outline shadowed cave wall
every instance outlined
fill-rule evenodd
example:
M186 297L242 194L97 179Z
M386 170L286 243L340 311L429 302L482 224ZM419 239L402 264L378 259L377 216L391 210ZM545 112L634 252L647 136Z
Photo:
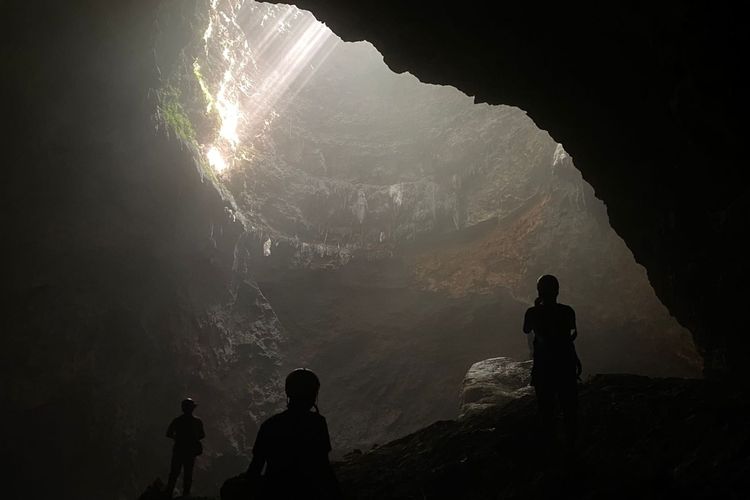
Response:
M170 109L170 94L161 93L180 64L184 48L204 24L188 1L167 17L158 7L176 3L133 2L114 7L84 2L44 8L8 3L8 15L19 22L4 33L3 62L10 76L2 82L10 133L2 137L9 167L3 187L3 224L12 240L6 247L10 269L2 291L11 312L4 317L3 393L9 395L2 426L20 431L2 440L12 458L10 497L41 497L57 490L107 498L115 491L131 494L166 463L166 450L152 444L186 390L209 403L200 410L214 439L207 447L207 456L224 464L203 472L208 481L219 481L221 472L242 466L258 417L279 406L278 384L295 319L279 322L281 310L300 309L292 300L284 306L285 288L326 282L322 269L307 273L286 267L284 254L295 260L299 248L279 245L264 262L262 246L272 231L248 236L242 200L233 201L232 185L221 187L174 127L154 119L154 109ZM638 19L620 32L600 34L596 46L585 42L600 24L579 25L574 12L527 13L518 5L498 16L410 7L369 12L370 3L312 5L314 12L347 38L367 38L379 47L395 70L408 68L423 80L452 84L489 102L519 105L566 147L607 206L612 223L647 269L660 297L695 334L711 374L739 369L743 345L725 323L708 329L724 302L734 300L728 272L745 273L742 245L724 245L742 233L745 209L733 142L737 112L722 104L732 95L732 72L723 70L720 82L707 83L704 75L731 65L731 49L715 61L683 48L666 67L653 67L652 47L671 47L647 36L671 25L676 46L691 47L714 29L689 31L696 19L691 11L617 12L624 19ZM468 246L429 241L429 252L417 243L399 252L421 265L424 281L414 294L435 293L454 281L458 268L435 272L434 263L460 254L475 241L490 247L500 244L492 225L463 235ZM461 329L511 320L485 314L497 310L497 300L515 301L519 312L530 297L444 296L459 312L473 309L471 322L456 324ZM403 288L402 263L385 260L386 270L336 267L329 275L334 290L347 280L358 288L377 274L387 287ZM46 450L62 466L47 483L35 483L37 457ZM627 64L596 57L634 34L639 44L624 44ZM502 41L523 40L528 32L536 35L505 61ZM311 287L322 307L332 304L331 292ZM560 64L540 48L553 46L569 56ZM508 17L528 22L508 22L501 38L493 23ZM705 165L720 173L715 181L703 174ZM723 45L725 38L714 37L704 50ZM665 166L679 164L680 176ZM608 95L629 96L611 103Z

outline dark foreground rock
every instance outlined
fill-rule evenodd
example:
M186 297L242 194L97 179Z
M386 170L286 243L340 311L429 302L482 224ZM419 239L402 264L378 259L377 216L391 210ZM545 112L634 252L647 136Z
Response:
M339 464L336 472L349 499L396 499L647 498L744 498L750 483L750 404L745 394L705 380L658 379L629 375L598 375L580 388L580 441L573 450L565 450L561 439L551 447L542 447L536 438L535 401L531 395L454 421L441 421L413 434Z
M440 421L415 433L365 453L352 453L342 462L336 464L336 472L347 500L427 499L476 500L483 499L715 499L744 499L750 486L750 401L745 393L712 381L680 379L655 379L632 375L598 375L580 387L580 439L574 448L566 449L560 434L552 445L543 445L536 435L536 402L533 396L526 396L469 413L457 421ZM141 496L141 500L158 500L160 487L152 486Z

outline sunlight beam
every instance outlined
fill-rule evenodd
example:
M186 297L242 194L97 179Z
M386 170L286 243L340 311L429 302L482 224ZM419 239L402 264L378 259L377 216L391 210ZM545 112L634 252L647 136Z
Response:
M223 172L233 165L243 146L251 147L253 140L263 136L274 119L279 113L279 107L292 98L301 90L339 41L329 28L309 14L289 5L279 5L250 26L239 26L236 15L243 8L260 9L256 2L237 0L212 0L209 24L203 36L208 57L210 43L219 50L225 66L214 100L219 119L218 135L214 143L202 145L210 165L218 172Z

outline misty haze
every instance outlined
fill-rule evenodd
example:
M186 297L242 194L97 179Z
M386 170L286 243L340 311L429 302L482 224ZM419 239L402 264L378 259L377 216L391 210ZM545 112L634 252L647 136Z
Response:
M77 18L86 8L74 8L60 24L46 20L51 40L27 49L44 65L28 78L44 88L71 65L71 55L97 45L109 57L87 56L65 82L67 94L18 90L18 103L34 101L35 111L18 122L35 138L22 155L24 189L8 190L8 213L24 213L29 222L9 224L23 251L7 278L10 301L2 386L10 405L4 428L44 430L5 437L15 479L10 498L139 498L163 498L173 450L168 492L191 490L174 472L181 466L196 497L217 498L226 479L254 469L252 449L264 421L304 399L305 409L325 416L331 458L345 498L548 498L568 472L565 452L604 466L678 447L686 435L703 435L705 418L683 414L711 400L738 401L745 396L706 395L704 374L731 371L728 344L709 341L701 320L710 300L683 301L680 287L700 287L679 273L696 270L695 258L679 268L663 270L647 235L649 216L622 215L653 202L654 196L613 201L623 232L610 226L609 200L585 180L565 136L540 129L527 111L499 99L469 96L454 86L423 83L377 41L345 42L305 9L248 0L161 1L148 9L91 7L91 43L77 42ZM578 383L581 428L576 444L552 449L539 479L522 467L538 460L535 389L539 397L539 358L527 310L543 305L542 275L559 279L559 301L575 309L572 341L583 370ZM297 397L285 377L299 367L316 374L315 391ZM435 48L422 54L432 65L471 64L477 53L460 62ZM44 472L30 467L41 455L60 468L45 485L32 481ZM615 171L630 153L615 149L592 158ZM667 199L657 235L681 230ZM184 434L197 425L186 463L175 462ZM612 483L591 471L591 492L611 492ZM72 52L58 60L47 52L60 39ZM654 439L631 454L626 447L642 434ZM694 427L674 435L653 429L672 428L675 420ZM498 469L510 479L506 491L490 480ZM121 38L105 35L125 11ZM607 193L617 192L617 182L601 181ZM548 82L554 86L558 68L548 66ZM674 462L694 452L678 449ZM636 260L630 241L646 256ZM396 50L384 34L383 46Z

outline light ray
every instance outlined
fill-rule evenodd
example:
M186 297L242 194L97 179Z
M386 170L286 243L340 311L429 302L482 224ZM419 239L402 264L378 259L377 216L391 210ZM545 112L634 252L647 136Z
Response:
M214 43L220 51L225 67L214 101L220 124L217 137L213 144L203 145L209 162L219 173L234 164L236 158L246 156L238 151L245 145L251 145L253 139L264 135L279 112L279 107L298 93L337 44L339 40L327 26L319 22L310 14L288 5L262 8L269 10L252 26L240 27L236 21L238 12L245 6L255 10L261 8L256 2L237 0L212 0L209 25L203 36L208 54L209 44Z

